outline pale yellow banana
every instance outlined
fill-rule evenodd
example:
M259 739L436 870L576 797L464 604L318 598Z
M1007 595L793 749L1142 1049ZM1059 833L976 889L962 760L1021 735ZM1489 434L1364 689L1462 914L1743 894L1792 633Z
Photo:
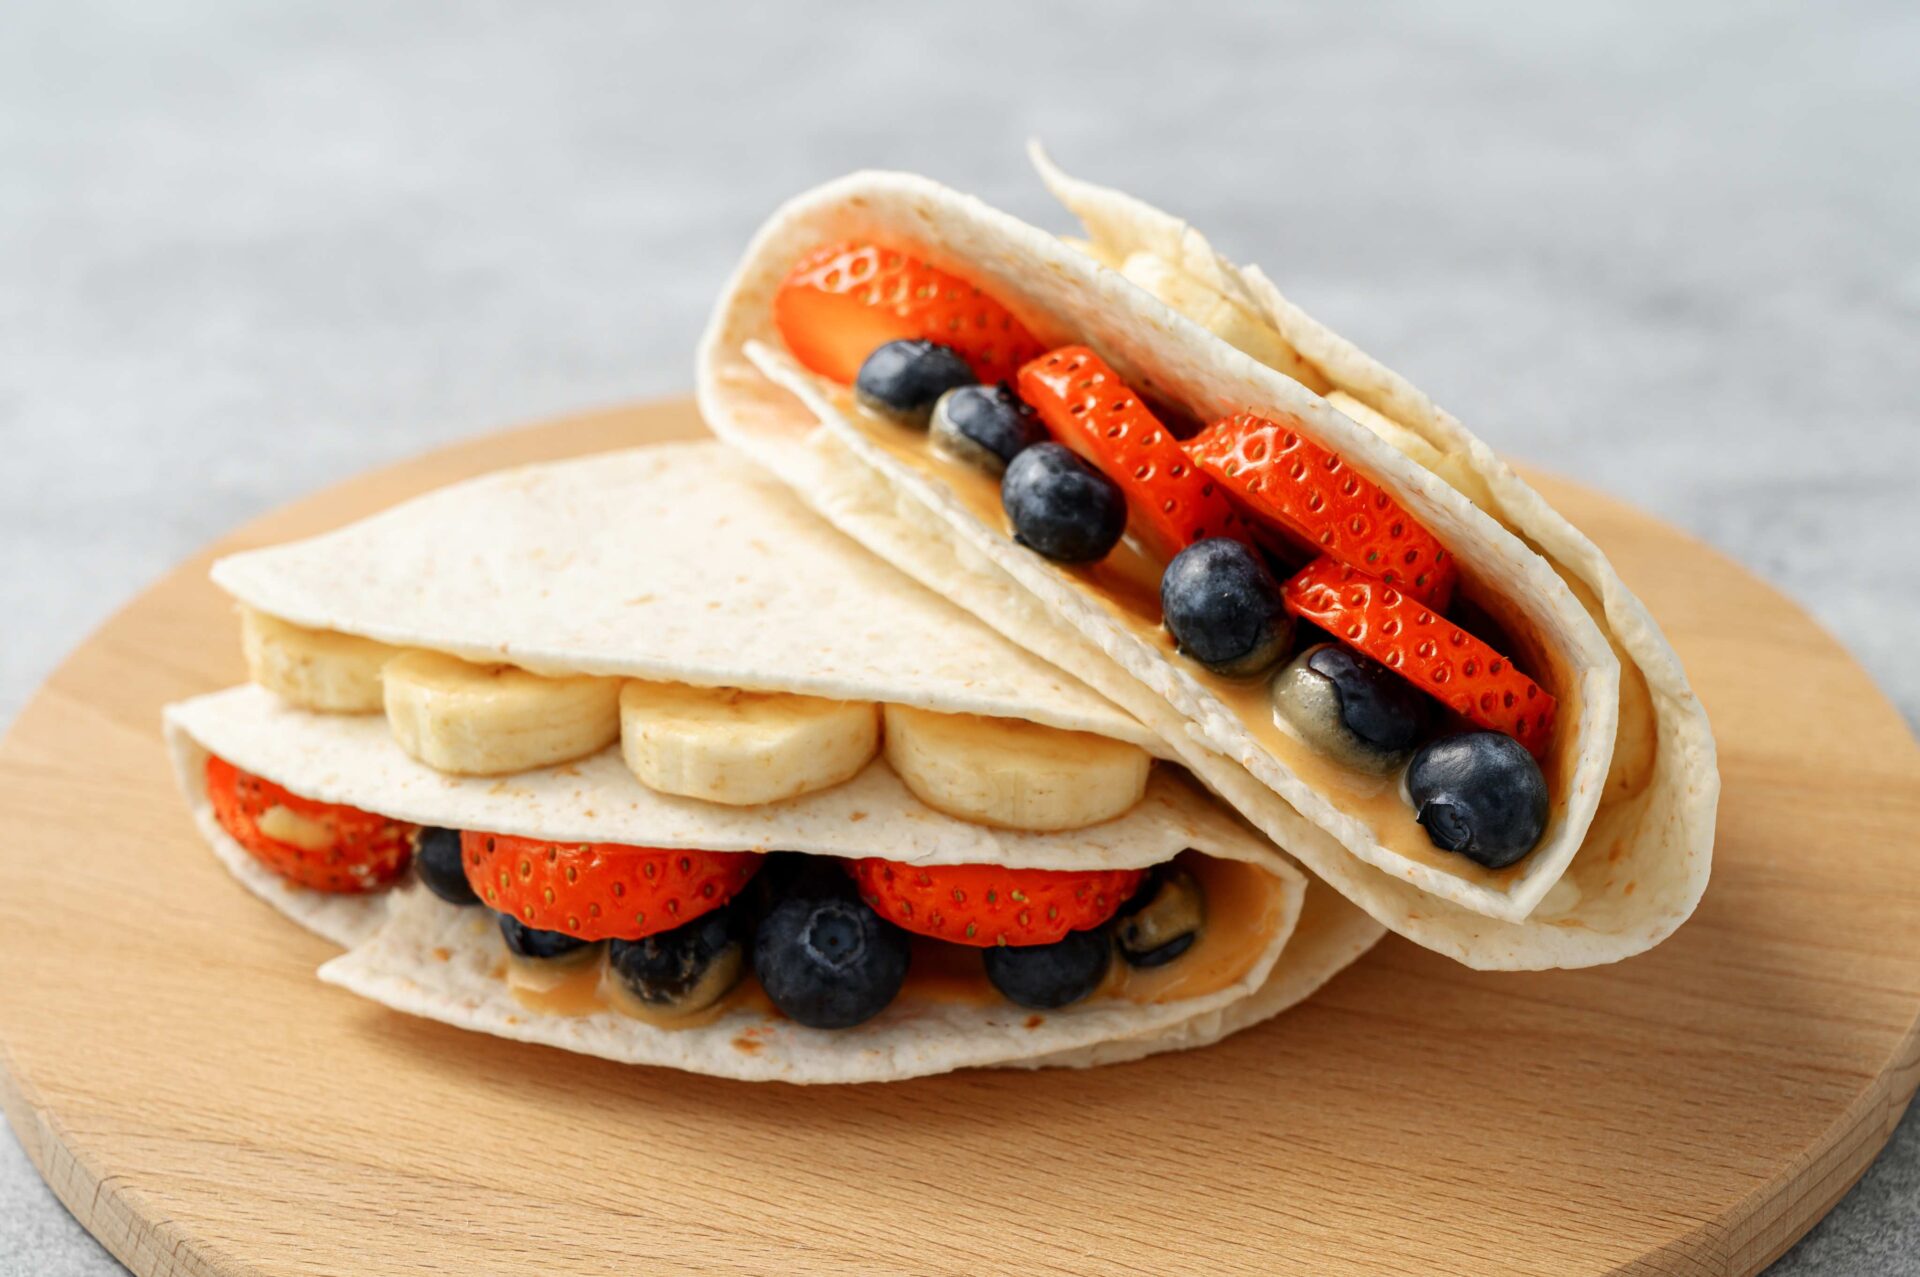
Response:
M827 788L857 775L879 751L879 713L873 703L840 701L799 695L630 680L620 694L622 752L629 767L641 782L661 792L735 806L765 804Z
M457 774L496 775L547 766L587 756L612 743L619 736L619 680L590 676L546 678L509 665L476 664L438 653L411 650L388 663L383 675L385 709L394 738L408 754L436 770Z
M886 758L911 791L930 806L961 819L1022 830L1056 831L1080 828L1122 815L1143 797L1152 759L1137 746L1102 736L1047 727L1020 720L932 712L898 705L885 706Z
M382 708L381 670L400 649L363 637L301 627L248 607L240 608L243 651L251 680L297 707L320 712L345 713L377 712Z

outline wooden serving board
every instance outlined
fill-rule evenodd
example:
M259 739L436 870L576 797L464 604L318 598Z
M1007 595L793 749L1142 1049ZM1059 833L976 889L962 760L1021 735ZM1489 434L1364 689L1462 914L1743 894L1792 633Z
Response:
M1920 754L1899 717L1840 648L1792 604L1716 553L1627 507L1561 482L1544 489L1603 545L1667 627L1714 719L1725 779L1713 884L1696 918L1657 952L1606 969L1477 975L1392 937L1302 1008L1208 1050L1087 1072L978 1072L865 1089L753 1086L603 1062L481 1037L388 1012L311 978L330 951L234 885L200 844L172 787L158 734L160 705L242 678L230 608L205 579L211 550L180 567L105 625L48 681L0 749L0 1098L27 1151L68 1208L141 1277L212 1274L813 1273L1752 1273L1790 1245L1848 1188L1887 1139L1920 1078ZM321 530L442 482L504 465L698 433L692 405L676 402L565 421L472 442L347 484L260 521L214 548L223 552Z

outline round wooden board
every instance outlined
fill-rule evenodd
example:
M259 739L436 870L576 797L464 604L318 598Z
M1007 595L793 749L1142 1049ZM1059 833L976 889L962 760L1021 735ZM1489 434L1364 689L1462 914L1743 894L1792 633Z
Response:
M1478 975L1391 937L1304 1007L1210 1049L1088 1072L979 1072L866 1089L754 1086L618 1065L464 1033L384 1011L311 978L330 950L239 889L202 848L173 789L157 733L161 704L243 678L229 607L205 579L211 555L320 530L432 486L499 466L699 433L692 405L676 402L585 417L478 440L360 479L259 521L176 570L108 623L51 677L0 749L0 1098L25 1147L63 1202L137 1274L866 1272L1751 1273L1784 1250L1848 1188L1884 1143L1920 1080L1920 755L1899 717L1840 648L1790 603L1714 552L1627 507L1561 482L1542 485L1610 554L1664 622L1713 716L1725 778L1713 887L1694 921L1655 953L1602 970Z

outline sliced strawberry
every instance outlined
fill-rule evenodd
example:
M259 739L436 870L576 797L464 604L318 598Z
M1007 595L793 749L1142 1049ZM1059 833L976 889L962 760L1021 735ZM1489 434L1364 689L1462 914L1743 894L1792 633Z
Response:
M408 868L414 849L417 827L345 805L318 802L299 797L279 785L239 769L223 759L209 755L206 766L207 791L215 819L232 838L266 866L296 885L322 892L348 894L369 892L389 885Z
M1243 522L1211 477L1198 471L1175 437L1104 361L1086 346L1059 348L1025 365L1019 372L1018 392L1059 440L1087 459L1122 487L1128 498L1131 527L1167 559L1201 538L1217 536L1246 537Z
M821 246L795 263L772 301L775 322L790 351L809 370L850 385L867 357L879 346L897 339L922 338L953 347L984 383L1010 382L1019 366L1043 349L1008 309L967 282L897 250L866 242L850 241Z
M1487 644L1396 587L1323 557L1290 579L1282 589L1286 608L1387 666L1478 725L1513 736L1537 756L1543 755L1551 734L1557 700Z
M653 849L617 844L562 844L506 835L466 832L461 837L467 880L488 907L515 917L528 926L588 940L635 939L670 930L726 904L752 877L762 861L759 853Z
M870 857L849 865L864 900L884 917L909 931L958 944L986 947L998 944L1020 946L1053 943L1072 931L1088 929L1106 921L1133 895L1145 873L1140 870L1062 871L1013 869L987 864L913 866Z
M1214 423L1184 445L1195 465L1217 480L1257 518L1271 522L1339 562L1384 580L1432 607L1445 608L1455 580L1454 561L1438 540L1379 486L1345 464L1338 455L1306 438L1294 426L1243 412Z

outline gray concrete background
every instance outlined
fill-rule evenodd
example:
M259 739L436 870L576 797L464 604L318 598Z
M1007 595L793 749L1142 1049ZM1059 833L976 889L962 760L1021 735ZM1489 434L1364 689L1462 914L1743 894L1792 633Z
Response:
M1920 466L1920 13L1894 4L1340 6L1097 6L856 4L825 8L623 4L87 3L17 0L0 13L0 441L0 721L11 716L63 653L141 583L231 525L351 472L502 424L689 387L691 350L710 300L750 230L785 195L859 165L914 168L1059 226L1018 148L1039 133L1070 170L1133 189L1194 218L1234 257L1259 261L1298 299L1411 376L1502 448L1625 497L1706 538L1795 595L1850 644L1912 719L1920 712L1920 667L1901 657L1920 620ZM1782 1274L1920 1273L1920 1121L1911 1120L1858 1189L1775 1269ZM120 1271L46 1192L11 1139L0 1138L0 1272L56 1277Z

